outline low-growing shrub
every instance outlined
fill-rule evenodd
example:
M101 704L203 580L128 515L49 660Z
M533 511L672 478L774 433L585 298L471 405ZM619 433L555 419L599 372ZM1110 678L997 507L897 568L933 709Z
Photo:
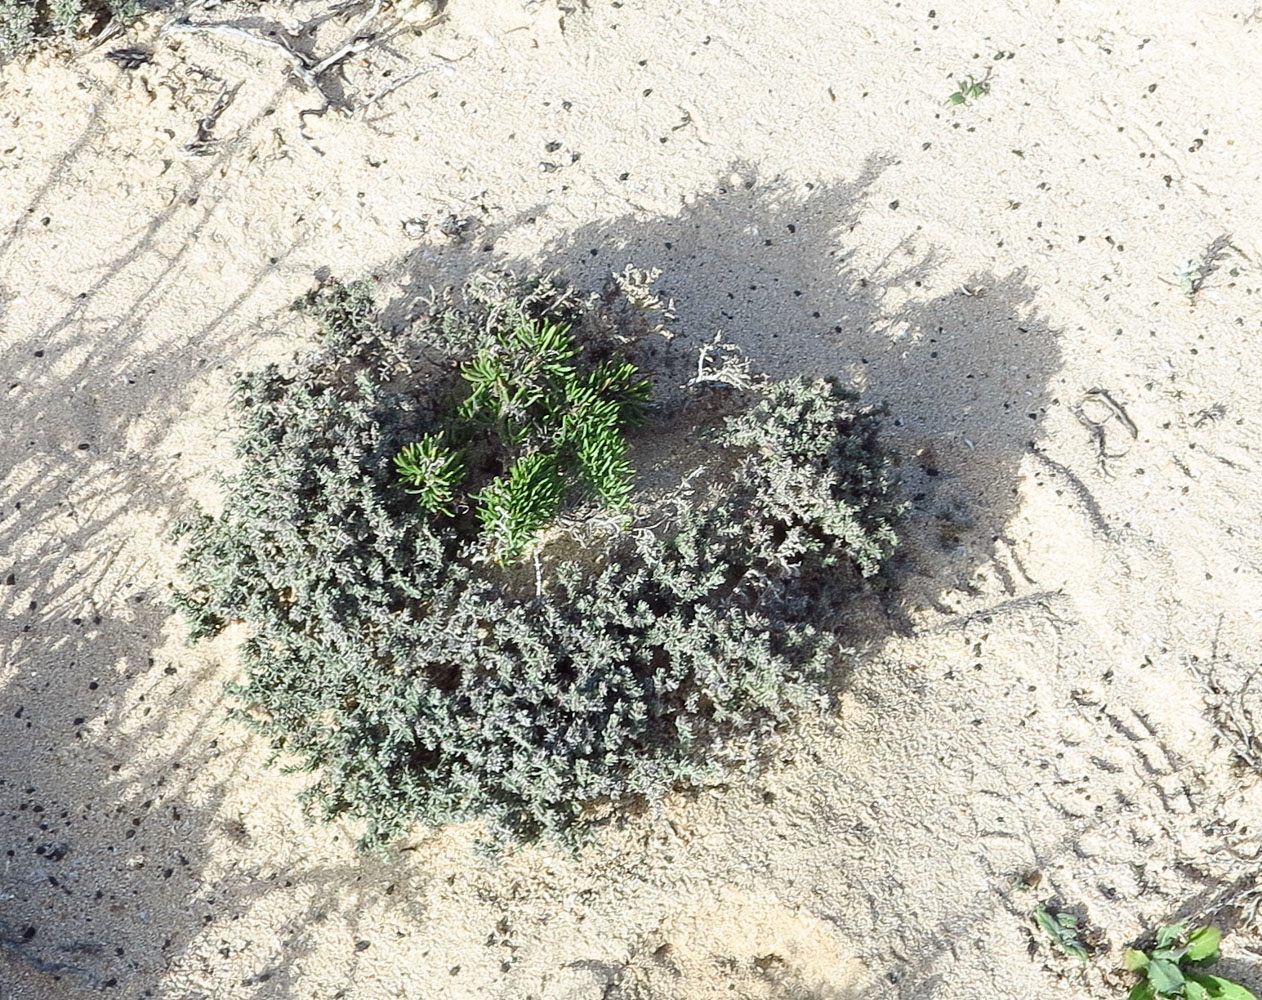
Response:
M0 0L0 63L39 41L95 35L113 19L127 25L139 17L142 9L138 0Z
M474 281L462 302L440 301L410 341L386 334L376 321L368 285L327 286L303 301L322 323L322 345L288 367L270 366L241 378L234 400L242 422L237 471L223 480L223 512L184 523L186 589L176 597L195 639L246 622L236 715L268 738L280 758L314 775L306 798L325 819L347 814L366 824L365 844L379 846L415 822L430 826L481 817L499 837L577 839L611 804L659 797L681 783L704 780L803 705L820 700L848 602L890 554L899 510L878 436L879 414L828 380L797 379L719 395L719 413L692 433L686 418L713 406L648 405L635 367L618 354L613 316L632 311L627 295L585 298L547 281L517 283L502 278ZM484 512L532 455L547 457L552 488L510 540ZM636 449L668 439L672 455L695 446L702 435L706 471L674 489L634 490ZM616 410L598 419L612 473L603 480L572 427L592 388ZM486 358L504 362L487 376Z

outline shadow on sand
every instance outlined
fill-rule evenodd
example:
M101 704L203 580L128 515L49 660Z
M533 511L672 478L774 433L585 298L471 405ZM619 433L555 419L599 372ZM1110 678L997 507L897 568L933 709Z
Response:
M150 428L177 421L206 366L229 365L239 345L268 326L242 330L241 309L263 275L186 340L133 335L150 321L215 209L208 203L176 256L157 261L156 238L173 220L162 214L134 238L74 305L30 337L6 338L0 352L13 424L0 444L2 483L0 621L5 658L0 683L0 807L9 848L0 885L0 960L32 995L61 996L114 984L128 995L158 995L171 962L225 912L212 904L216 891L240 914L279 887L275 877L213 889L202 884L213 830L223 831L223 785L190 791L199 769L220 753L213 737L225 725L217 685L156 654L172 624L162 602L170 582L163 567L119 564L129 550L122 518L141 510L155 531L164 531L189 500L174 470L154 466L151 439L135 434L141 414ZM1000 544L1014 507L1018 466L1033 439L1059 357L1055 332L1039 319L1023 274L977 274L947 290L936 287L938 249L909 245L882 262L860 266L868 188L882 167L874 160L852 183L793 185L739 164L670 218L620 217L579 228L529 262L505 260L487 247L531 221L527 216L402 260L392 272L408 290L382 310L388 324L404 324L424 309L422 295L488 265L555 268L580 287L596 288L627 264L662 270L658 286L675 303L677 337L662 363L662 377L684 377L699 345L720 331L770 375L837 374L891 407L890 437L902 455L901 478L913 502L901 589L885 602L884 630L904 628L901 606L937 603ZM294 925L335 914L351 924L361 895L381 892L391 869L367 859L354 871L331 867L302 875L311 896ZM302 936L298 934L238 989L260 997L300 996ZM134 272L149 276L118 315L92 314L93 297ZM21 227L7 241L5 254L26 253ZM399 898L419 921L425 898ZM222 782L248 779L233 764Z
M287 301L262 320L245 319L270 267L284 264L294 246L259 267L253 280L189 333L173 334L159 319L182 287L197 278L196 250L219 220L219 205L204 190L232 153L229 148L202 161L177 200L135 232L117 235L108 259L71 262L61 276L93 275L64 310L18 327L19 298L35 290L0 280L0 366L5 394L5 432L0 438L0 782L0 824L6 852L0 875L0 995L29 998L89 995L116 987L123 996L158 996L166 969L215 921L232 919L221 905L224 888L203 881L211 847L245 835L222 807L225 789L247 781L241 752L218 745L226 724L220 676L203 658L183 656L179 627L165 603L171 584L169 563L152 561L152 545L189 506L186 483L160 445L214 369L232 369L243 347L279 326ZM99 137L115 95L102 93L94 111L0 240L0 275L29 273L25 261L52 260L39 219L74 187L81 160ZM310 920L354 892L356 878L372 883L373 864L365 861L349 873L332 866L308 876ZM284 882L275 874L237 879L227 893L240 909ZM257 973L261 996L286 992L284 962L266 960ZM287 962L304 951L300 937L286 953ZM213 762L218 778L208 782L201 772Z

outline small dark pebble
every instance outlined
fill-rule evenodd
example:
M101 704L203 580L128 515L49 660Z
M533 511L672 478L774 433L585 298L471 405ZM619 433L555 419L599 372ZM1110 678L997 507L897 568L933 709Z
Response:
M471 220L457 217L453 214L448 216L439 226L441 232L445 235L451 237L462 235L471 226Z

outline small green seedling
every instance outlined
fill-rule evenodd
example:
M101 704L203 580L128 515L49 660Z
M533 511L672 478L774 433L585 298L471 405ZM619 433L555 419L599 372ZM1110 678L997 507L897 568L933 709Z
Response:
M1189 257L1175 268L1174 276L1189 304L1194 304L1197 295L1212 272L1216 270L1220 259L1230 250L1235 249L1229 235L1222 235L1209 244L1199 257Z
M1183 293L1189 302L1193 301L1197 293L1204 282L1206 274L1201 261L1189 259L1178 267L1175 272L1175 276L1178 280Z
M954 105L966 105L970 99L977 99L989 92L989 85L985 79L977 80L970 75L963 80L957 81L958 89L948 97L946 103Z
M1137 973L1142 977L1129 994L1129 1000L1155 1000L1159 998L1185 998L1189 1000L1259 1000L1254 994L1235 982L1194 970L1210 966L1218 960L1221 931L1213 926L1202 926L1189 931L1185 921L1157 929L1155 946L1151 953L1129 948L1124 955L1124 965L1130 971Z
M1062 912L1054 914L1047 909L1046 905L1040 904L1031 916L1035 923L1058 949L1066 955L1083 963L1089 962L1089 953L1080 938L1080 927L1078 917L1072 913Z

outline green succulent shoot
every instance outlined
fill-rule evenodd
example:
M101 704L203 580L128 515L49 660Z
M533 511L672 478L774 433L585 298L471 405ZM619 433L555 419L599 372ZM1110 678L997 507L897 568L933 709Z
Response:
M473 484L466 487L491 550L501 564L515 559L557 511L571 485L585 485L601 504L612 511L626 509L632 493L632 473L623 427L641 417L650 395L650 384L631 363L620 357L585 365L568 324L546 320L525 320L496 331L462 367L461 374L470 391L454 412L459 435L490 431L490 442L504 472L480 490ZM400 476L429 512L449 514L465 471L459 455L442 444L441 435L430 435L400 452L395 461Z
M1045 905L1039 905L1032 916L1035 923L1058 949L1066 955L1086 964L1089 959L1089 952L1080 937L1080 923L1077 916L1068 912L1051 913Z
M546 319L535 323L522 324L496 335L495 347L483 349L463 366L461 375L470 385L470 393L458 410L459 418L499 424L501 435L508 444L519 445L526 439L541 407L546 410L550 398L558 395L574 376L574 367L570 362L578 352L567 325Z
M418 441L405 446L393 459L401 481L407 485L409 492L417 496L421 507L431 513L452 516L455 497L455 487L464 479L465 469L460 453L443 445L444 433L427 434Z
M496 477L476 498L478 502L478 518L496 550L499 562L508 562L520 555L539 529L551 518L560 504L564 491L558 457L553 454L535 453L516 462L505 476Z
M594 399L570 420L563 435L573 446L578 469L604 505L612 509L621 509L626 506L632 491L632 470L627 460L627 444L619 429L621 409L615 402L607 399Z

